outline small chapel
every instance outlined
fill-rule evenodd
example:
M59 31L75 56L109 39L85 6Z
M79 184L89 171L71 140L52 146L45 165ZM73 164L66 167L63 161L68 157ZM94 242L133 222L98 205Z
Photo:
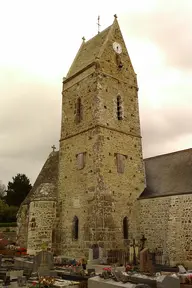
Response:
M64 255L72 257L88 257L91 248L94 252L94 259L100 258L100 253L107 255L108 251L126 249L135 241L140 244L140 239L145 239L145 246L152 250L158 249L168 258L171 265L178 263L192 264L192 149L175 152L146 159L143 159L139 113L137 76L135 72L115 14L113 24L88 41L83 38L82 43L70 68L67 75L63 78L62 95L62 115L60 141L60 146L58 151L53 150L48 157L33 186L20 208L17 217L17 244L23 247L27 247L27 254L34 255L42 249L42 244L57 255Z

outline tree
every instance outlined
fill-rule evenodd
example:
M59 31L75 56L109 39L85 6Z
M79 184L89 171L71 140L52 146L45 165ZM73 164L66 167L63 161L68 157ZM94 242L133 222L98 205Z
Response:
M15 206L9 206L4 200L0 199L0 223L5 223L16 222L16 215L19 208Z
M3 199L6 194L6 188L4 184L3 185L2 181L0 181L0 199Z
M4 201L5 200L0 199L0 222L3 222L4 220L5 213L7 205Z
M19 207L20 205L26 197L30 190L31 190L32 186L30 183L30 181L26 175L24 174L18 174L14 177L12 177L12 182L8 182L7 191L6 189L7 194L5 197L5 199L6 203L10 206L15 206Z

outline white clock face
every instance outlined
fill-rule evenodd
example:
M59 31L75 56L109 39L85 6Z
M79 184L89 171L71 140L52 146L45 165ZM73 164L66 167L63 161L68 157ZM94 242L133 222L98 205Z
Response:
M122 48L120 44L116 42L113 43L113 47L114 51L118 54L121 54L122 50Z

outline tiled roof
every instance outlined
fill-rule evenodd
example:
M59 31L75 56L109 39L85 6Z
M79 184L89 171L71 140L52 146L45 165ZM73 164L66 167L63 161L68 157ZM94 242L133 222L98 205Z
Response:
M92 63L96 59L99 54L101 48L105 41L108 34L110 30L111 26L110 26L104 30L100 33L95 36L86 42L82 43L82 44L71 66L67 75L67 79L81 70L85 67Z
M58 173L59 154L59 150L51 153L45 163L32 188L31 190L23 202L22 205L27 204L32 200L36 199L41 200L51 198L51 199L56 198L57 181Z
M187 149L171 153L149 158L144 160L145 164L146 182L147 186L139 198L159 197L171 195L175 195L192 193L192 149Z

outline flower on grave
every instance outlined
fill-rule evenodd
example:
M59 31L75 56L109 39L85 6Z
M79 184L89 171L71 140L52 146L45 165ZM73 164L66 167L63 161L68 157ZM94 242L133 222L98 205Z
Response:
M104 271L108 271L111 272L111 267L104 267L103 269Z

